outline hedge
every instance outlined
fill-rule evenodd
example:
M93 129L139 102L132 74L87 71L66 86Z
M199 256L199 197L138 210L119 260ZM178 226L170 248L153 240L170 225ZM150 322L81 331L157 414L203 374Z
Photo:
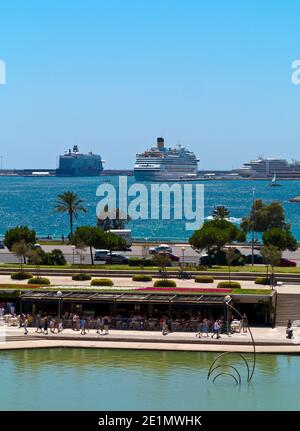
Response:
M111 279L107 279L103 278L104 279L93 279L91 282L91 286L113 286L114 284L112 280Z
M156 280L154 284L154 287L176 287L176 282L173 280L166 279L168 280L166 280L162 279L160 280Z
M16 272L11 274L11 279L16 280L24 280L32 278L33 276L30 272L20 271L21 272Z
M195 278L195 282L200 283L213 283L214 281L213 277L211 276L196 276Z
M135 274L137 275L133 275L132 280L133 281L143 281L145 282L152 281L152 277L148 275L144 274Z
M73 274L72 276L72 280L76 281L80 281L91 280L91 276L88 274L82 273L78 273L80 274Z
M266 285L270 285L271 283L271 282L270 278L264 277L258 277L257 279L256 277L255 284Z
M44 278L40 277L42 278L31 278L28 280L28 284L43 285L48 285L50 284L50 280L48 278Z
M224 288L239 289L241 288L241 284L239 282L235 282L223 281L218 283L217 288Z
M145 267L154 266L152 259L145 259L145 260L141 258L135 258L133 257L128 260L129 267L130 266L143 266Z

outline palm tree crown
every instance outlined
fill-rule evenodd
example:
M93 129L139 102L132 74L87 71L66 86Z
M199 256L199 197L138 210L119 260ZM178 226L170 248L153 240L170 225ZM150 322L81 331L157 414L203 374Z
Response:
M213 210L212 215L214 219L224 219L229 218L230 214L229 210L224 206L216 206Z
M73 218L77 219L78 213L81 212L86 213L87 209L83 205L83 200L75 193L71 191L67 191L57 196L57 201L55 207L55 212L68 213L69 215L70 229L70 233L73 234Z

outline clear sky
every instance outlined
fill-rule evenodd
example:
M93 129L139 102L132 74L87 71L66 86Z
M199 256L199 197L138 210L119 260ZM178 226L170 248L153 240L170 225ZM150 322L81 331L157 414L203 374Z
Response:
M174 145L180 143L195 152L200 159L199 167L205 169L238 167L242 162L260 155L300 159L300 87L291 83L291 62L300 58L300 0L294 0L68 0L0 0L0 59L5 61L7 69L7 85L0 87L0 153L3 157L3 168L55 168L57 155L77 143L82 151L93 151L102 155L108 168L132 168L136 153L149 147L160 135L164 136L167 144Z

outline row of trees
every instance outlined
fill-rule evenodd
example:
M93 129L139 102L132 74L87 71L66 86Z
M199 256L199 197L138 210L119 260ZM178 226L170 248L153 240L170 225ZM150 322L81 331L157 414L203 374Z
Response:
M201 228L195 231L189 240L192 247L198 251L206 250L209 258L221 252L226 244L237 242L244 242L249 232L255 232L261 235L264 246L262 254L267 261L278 261L278 256L281 256L281 252L285 250L295 251L297 248L297 242L291 231L291 226L285 220L284 210L280 203L274 202L268 205L261 200L256 200L253 204L249 217L243 217L240 227L238 227L229 221L230 214L227 208L220 206L214 209L212 215L212 220L206 221ZM231 262L236 256L226 256L227 262Z

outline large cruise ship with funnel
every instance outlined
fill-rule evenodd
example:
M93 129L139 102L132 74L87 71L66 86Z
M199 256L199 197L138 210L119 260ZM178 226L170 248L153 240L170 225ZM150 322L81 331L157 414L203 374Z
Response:
M96 176L100 174L103 170L103 164L104 160L102 160L101 156L90 152L86 154L80 152L78 146L74 145L72 150L70 149L59 157L59 166L56 171L56 175L61 176Z
M140 154L136 154L136 161L134 167L134 175L136 179L145 180L159 180L170 179L168 180L192 179L197 177L198 164L198 160L194 153L181 146L175 148L165 147L164 142L164 138L158 136L156 146Z

